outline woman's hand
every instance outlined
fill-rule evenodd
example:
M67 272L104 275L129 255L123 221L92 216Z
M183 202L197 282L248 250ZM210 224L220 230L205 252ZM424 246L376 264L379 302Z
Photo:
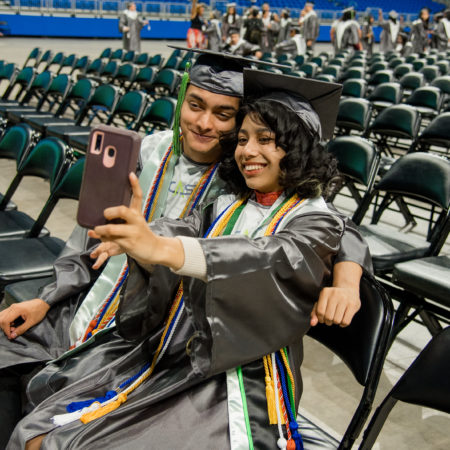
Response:
M110 221L120 219L122 223L98 226L88 232L90 237L99 239L103 242L91 253L91 257L97 258L93 268L98 268L111 256L126 253L134 259L141 265L162 264L175 269L181 268L184 263L184 253L182 243L177 238L166 238L153 234L141 212L142 198L142 191L136 176L133 172L129 177L133 195L130 207L122 206L107 208L104 212L105 218Z

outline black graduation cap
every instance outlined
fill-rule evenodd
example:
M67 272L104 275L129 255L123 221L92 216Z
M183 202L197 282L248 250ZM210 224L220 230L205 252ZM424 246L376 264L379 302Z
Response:
M260 99L271 100L281 103L294 112L305 122L312 131L316 132L325 139L332 137L339 106L339 102L342 89L342 85L333 83L266 72L263 71L244 69L244 100Z
M172 48L200 54L195 63L191 68L189 74L189 82L193 85L211 92L228 96L237 97L242 97L243 93L243 79L242 75L244 68L249 68L253 65L258 65L271 66L281 68L285 67L281 65L235 55L207 50L190 48L175 46L168 46Z

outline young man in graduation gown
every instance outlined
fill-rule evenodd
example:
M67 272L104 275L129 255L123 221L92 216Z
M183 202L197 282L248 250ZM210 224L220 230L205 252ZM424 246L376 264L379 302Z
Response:
M268 449L280 445L276 426L267 427L264 371L261 357L284 346L289 348L287 367L292 367L292 407L296 411L301 391L300 365L302 356L300 339L309 326L309 312L322 283L331 273L332 255L337 253L345 226L341 219L329 211L320 197L307 197L305 203L293 199L299 207L281 224L276 222L286 234L274 240L262 230L272 218L285 219L280 209L285 197L279 196L270 206L249 200L242 211L244 220L233 222L231 232L239 235L215 239L199 239L215 217L219 221L230 196L220 197L213 207L198 211L184 221L165 220L153 223L149 241L136 233L130 260L130 274L118 314L118 326L123 336L136 340L137 345L126 354L43 401L15 430L9 448L20 448L36 436L49 433L42 444L42 448L122 448L128 445L143 449L148 444L157 448L249 448ZM312 130L332 132L340 91L340 87L304 80L298 115L306 116ZM141 200L135 179L131 178L136 196L131 209L122 207L111 209L109 217L125 218L128 229L149 229L139 212ZM273 87L290 90L286 77L268 78L269 73L249 71L248 91L270 92ZM97 417L84 418L92 402L86 402L86 394L110 406ZM290 100L292 93L285 97L268 94L264 97L287 105L297 112ZM75 400L84 404L72 404L73 413L51 419L65 410L65 405ZM297 444L300 438L293 422L288 428ZM241 235L244 231L234 231L234 225L249 232L256 241ZM179 294L180 275L183 279L184 301ZM102 243L95 257L108 250ZM149 250L148 243L156 240L160 243ZM119 398L112 389L119 384ZM133 235L123 231L127 241ZM173 294L178 291L176 301L172 304ZM320 104L320 99L328 96L329 100ZM305 98L314 106L317 98L317 106L309 107ZM289 76L291 85L298 81ZM105 227L106 238L111 227ZM108 388L110 397L103 396ZM152 259L146 255L160 255ZM262 86L257 84L262 75Z
M395 50L397 45L397 38L400 31L400 23L397 12L393 10L389 12L388 20L384 20L382 11L380 8L379 13L379 25L382 29L380 36L380 52L385 53Z
M0 352L6 355L2 360L27 363L46 361L63 356L60 360L50 365L36 375L29 387L32 405L35 405L70 381L76 380L129 350L130 345L113 332L102 335L102 329L91 338L86 331L104 298L115 289L115 284L99 291L95 290L104 284L104 278L111 278L105 271L89 292L71 324L69 320L65 322L66 332L55 338L61 342L57 347L48 342L45 332L51 328L52 322L45 321L20 338L6 346L0 344ZM220 154L217 130L228 131L229 121L234 123L238 94L242 92L241 65L231 61L228 57L207 56L201 57L191 72L190 84L181 111L180 125L183 132L183 148L185 156L180 159L180 168L186 155L190 158L185 161L182 173L189 176L199 170L203 175ZM347 241L337 262L334 284L339 290L327 289L323 291L314 319L334 323L334 314L330 317L327 312L334 310L336 302L348 302L347 296L353 289L353 298L357 293L361 267L367 264L367 255L365 247L358 235L350 231L346 236ZM171 132L164 132L145 139L142 149L142 156L145 163L141 178L147 173L151 174L147 183L147 197L162 161L174 138ZM180 182L176 175L178 164L172 166L173 174L166 180L160 202L167 195L165 211L170 211L169 217L178 217L186 201L180 205L174 200L170 201L170 192L180 192ZM78 294L83 287L73 282L68 286L67 282L54 285L48 290L64 292L59 301L66 299L69 291ZM358 307L354 305L343 311L336 323L348 324ZM74 344L83 345L75 350L74 354L61 354ZM70 259L59 266L64 281L65 269L70 266ZM162 216L165 204L155 209L155 214ZM85 278L92 270L78 267ZM211 126L208 121L219 120L220 125ZM88 264L88 250L85 254L84 264ZM216 190L213 196L217 196L218 188L216 183ZM351 269L342 269L350 265Z
M311 53L314 51L314 46L319 34L320 25L318 16L314 10L314 1L307 1L299 19L299 24L302 28L302 32L306 45L307 51Z
M240 30L236 28L229 28L228 35L228 39L226 43L222 46L222 51L233 55L244 56L253 56L259 59L263 56L259 45L252 44L240 36Z

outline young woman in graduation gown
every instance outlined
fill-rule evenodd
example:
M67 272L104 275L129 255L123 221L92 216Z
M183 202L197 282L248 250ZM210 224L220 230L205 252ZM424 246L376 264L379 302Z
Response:
M239 118L237 138L224 144L225 154L220 170L235 194L223 196L184 220L161 219L148 226L140 213L141 193L136 178L130 175L135 199L129 209L123 206L105 210L105 217L125 220L124 224L97 227L91 234L104 242L93 255L128 253L130 273L116 319L122 337L140 342L131 352L46 399L17 425L8 448L118 448L200 449L219 448L302 448L295 416L301 394L302 338L309 326L310 314L321 288L329 283L333 259L338 251L345 222L328 209L322 197L336 173L336 164L320 145L321 125L333 123L339 95L334 97L334 104L325 106L326 116L319 116L306 99L290 91L269 94L245 106ZM289 77L276 76L280 87L286 88ZM257 76L263 72L249 71L246 77ZM247 86L256 86L254 79Z

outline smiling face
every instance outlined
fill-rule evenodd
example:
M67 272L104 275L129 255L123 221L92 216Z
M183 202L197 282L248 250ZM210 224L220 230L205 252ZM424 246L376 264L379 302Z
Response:
M180 125L183 136L183 150L184 154L195 162L204 163L212 163L219 159L221 152L219 141L221 135L231 132L235 126L235 119L239 106L239 99L235 97L231 97L210 92L189 84L181 110L180 121Z
M280 191L284 188L279 184L280 174L280 162L287 153L281 148L276 146L274 132L264 124L253 117L247 114L238 133L238 142L235 153L235 159L239 169L245 180L248 187L263 193Z

